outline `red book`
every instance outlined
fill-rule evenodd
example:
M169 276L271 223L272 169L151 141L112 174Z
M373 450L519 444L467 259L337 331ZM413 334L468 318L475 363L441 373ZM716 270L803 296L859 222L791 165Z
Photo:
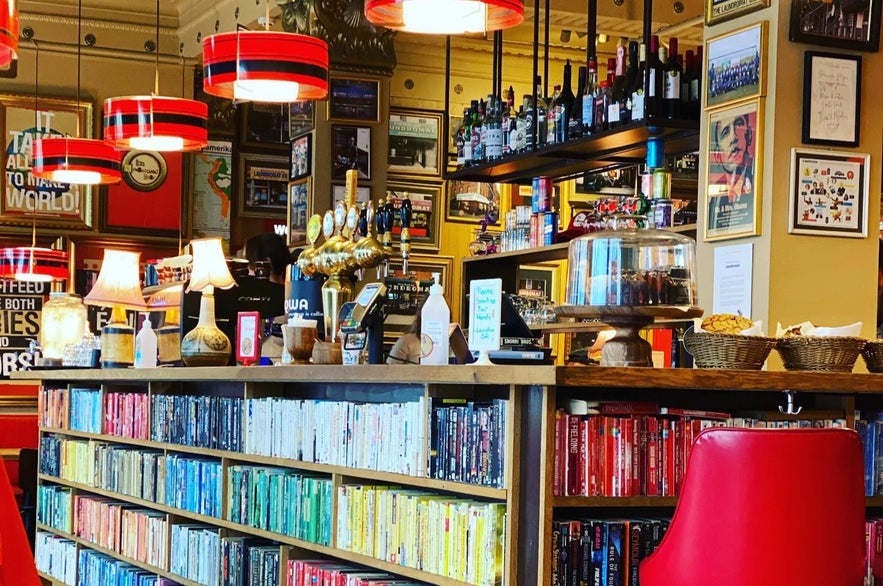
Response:
M647 443L645 460L645 486L643 494L650 496L659 496L659 420L655 417L646 417L645 420Z
M600 496L602 493L600 477L601 463L603 460L603 454L602 450L603 442L601 436L602 421L600 416L592 416L588 418L588 436L589 440L587 473L589 479L587 496Z
M642 474L641 455L644 450L642 447L642 435L644 417L632 418L631 435L631 486L629 490L629 495L634 496L641 495Z
M563 429L565 412L559 409L555 411L555 439L553 469L553 495L560 496L565 493L562 489L563 483L563 467L562 462L565 452L562 447L565 430Z
M663 485L663 489L660 496L675 496L675 428L674 421L661 420L660 424L662 428L663 436L663 459L664 465L662 481Z
M620 482L620 496L627 497L632 495L631 488L633 475L632 471L633 437L635 420L630 417L625 417L621 419L621 464L619 472Z
M686 431L685 428L685 423L683 419L676 419L674 422L674 468L672 471L673 492L671 496L679 496L681 493L681 487L683 479L685 458L685 449L684 444Z
M702 410L663 407L659 409L659 413L663 415L671 415L694 418L717 419L727 419L731 417L731 414L723 412Z
M589 428L592 417L588 417L579 420L579 461L578 466L579 490L578 494L582 496L588 496L590 483L590 450Z
M659 402L622 401L610 401L608 402L601 402L596 408L598 412L604 415L619 415L642 414L657 414L660 410Z
M580 415L565 415L567 428L567 436L566 440L567 444L566 477L567 481L566 488L566 495L571 496L580 494L579 489L579 477L578 473L579 463L579 435Z

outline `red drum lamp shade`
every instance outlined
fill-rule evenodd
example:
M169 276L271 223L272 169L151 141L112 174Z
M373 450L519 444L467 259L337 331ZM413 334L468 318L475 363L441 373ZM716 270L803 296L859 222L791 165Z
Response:
M229 99L279 103L326 98L328 91L328 75L329 59L327 42L314 37L292 33L264 31L237 31L217 34L204 38L203 45L204 90L208 94Z
M500 30L518 25L524 20L524 8L522 0L366 0L365 11L367 19L374 24L397 30L416 33L435 34L462 34Z
M188 99L151 95L107 98L104 103L104 142L118 149L131 149L155 151L187 151L203 149L208 143L208 134L206 124L208 113L208 107L206 103Z
M19 14L17 9L16 0L4 0L0 6L0 67L7 67L16 57L18 48L19 30Z
M0 278L24 281L39 281L46 282L54 280L64 280L69 278L68 263L68 253L64 251L31 246L33 247L9 247L0 249Z
M116 183L121 180L120 163L120 153L102 141L90 139L66 137L55 137L51 138L37 139L33 142L33 159L32 174L37 177L62 183L85 184L95 184Z

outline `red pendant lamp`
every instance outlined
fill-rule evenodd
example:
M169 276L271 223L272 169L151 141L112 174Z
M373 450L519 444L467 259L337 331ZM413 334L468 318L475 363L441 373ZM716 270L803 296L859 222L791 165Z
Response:
M6 68L16 57L18 48L19 30L19 14L17 9L16 0L3 0L0 4L0 68Z
M0 248L0 278L13 279L21 281L44 282L55 280L65 280L69 278L68 267L68 254L64 251L31 246L29 247L12 247Z
M524 21L524 9L522 0L365 0L365 11L367 19L374 24L401 31L430 34L444 34L448 35L492 31L513 27Z

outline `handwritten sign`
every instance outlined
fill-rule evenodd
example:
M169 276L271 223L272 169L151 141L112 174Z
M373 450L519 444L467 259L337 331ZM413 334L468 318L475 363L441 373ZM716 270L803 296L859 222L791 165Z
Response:
M488 279L484 280L474 280L470 282L469 345L470 350L492 351L500 348L501 301L502 291L502 279Z
M33 364L34 356L28 352L31 340L39 339L43 303L49 292L49 283L6 280L0 280L0 378L7 379L12 372L20 370L28 370Z
M805 130L808 134L805 141L822 141L826 142L857 144L858 140L857 125L857 106L860 69L860 62L851 58L847 59L816 55L808 56L809 73L810 77L809 88L810 94L805 115Z

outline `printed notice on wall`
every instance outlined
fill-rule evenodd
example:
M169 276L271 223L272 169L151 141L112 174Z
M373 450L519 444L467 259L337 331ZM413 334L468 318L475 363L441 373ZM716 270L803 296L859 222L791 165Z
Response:
M719 247L715 248L714 254L713 295L713 313L727 313L740 315L751 318L751 311L753 252L753 243Z
M34 356L29 353L30 341L39 339L43 303L49 292L49 283L6 280L0 280L0 333L0 368L2 368L2 379L7 379L12 372L30 369L33 363Z
M484 280L474 280L470 282L469 334L469 349L475 351L481 350L486 351L500 350L500 335L502 283L502 279L486 279Z

